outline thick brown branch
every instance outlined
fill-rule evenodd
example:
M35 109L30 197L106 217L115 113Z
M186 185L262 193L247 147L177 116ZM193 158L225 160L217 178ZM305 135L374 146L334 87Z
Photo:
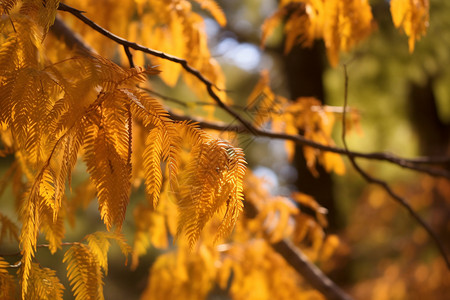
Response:
M51 32L59 39L63 40L68 47L78 49L82 51L93 52L95 51L88 45L75 33L59 18L57 16L53 25L51 28Z
M347 294L329 278L303 254L301 250L294 245L287 238L271 244L272 248L280 255L284 258L286 262L314 288L320 292L329 300L352 300L352 298ZM259 213L257 208L249 201L245 201L245 213L248 218L255 218Z
M288 240L285 239L271 245L273 249L279 253L298 273L302 275L312 287L319 291L329 300L351 300L352 298L342 290L318 268L312 263L308 259L303 253Z
M237 113L233 109L228 106L221 100L213 89L215 85L201 74L198 70L189 65L187 61L183 59L152 49L143 46L120 37L108 31L85 16L82 11L73 8L63 3L60 3L58 9L59 10L68 12L96 31L115 42L127 48L129 48L149 54L181 65L184 69L184 70L198 78L206 87L207 92L210 96L217 104L221 108L237 120L251 132L254 132L254 128L248 121L244 119Z
M439 238L430 227L418 214L405 199L395 193L387 183L372 176L363 170L355 160L355 156L347 155L352 165L357 172L369 183L375 184L381 187L398 203L407 210L413 219L421 225L421 226L428 234L437 246L447 265L447 267L450 271L450 260L444 247ZM348 79L347 68L344 64L345 87L344 92L344 107L342 127L342 136L341 136L345 151L349 152L346 140L346 127L345 120L346 110L348 98Z

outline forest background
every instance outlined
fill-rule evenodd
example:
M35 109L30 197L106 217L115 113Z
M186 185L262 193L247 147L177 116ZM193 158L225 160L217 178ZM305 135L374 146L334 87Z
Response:
M226 111L220 110L205 91L205 86L188 73L179 78L182 67L175 63L131 50L134 65L156 64L162 71L160 77L152 76L147 90L151 96L161 100L165 108L176 115L209 122L221 121L223 127L211 134L230 141L244 150L248 167L255 177L256 191L268 199L279 195L295 199L292 193L297 191L312 196L316 201L304 197L296 206L323 230L319 248L315 248L314 230L299 246L335 283L356 299L444 299L450 291L449 273L442 253L420 224L380 186L369 184L371 176L388 183L394 193L401 196L435 233L444 249L449 249L450 209L449 161L450 91L450 20L446 17L450 11L450 5L445 1L430 0L430 17L424 33L410 38L392 22L390 1L370 1L372 17L370 30L358 39L348 53L331 53L322 39L313 40L308 47L296 42L287 52L284 45L289 36L288 19L296 12L298 1L230 1L217 1L218 7L202 5L213 1L169 1L172 6L159 1L160 9L189 3L204 21L209 44L203 46L219 64L222 71L205 68L202 75L216 83L226 83L226 90L216 90L220 97L229 97L237 110L253 124L275 117L265 109L301 97L316 97L308 109L325 113L333 126L323 130L331 135L322 142L331 146L345 147L341 138L343 124L348 128L346 138L348 149L365 153L390 152L402 157L440 157L442 163L422 166L436 171L433 176L374 159L358 160L363 176L344 155L327 159L316 157L322 164L312 164L304 148L295 149L283 140L246 134L235 135L229 130L242 124ZM103 292L106 299L125 299L167 296L194 299L199 295L214 299L274 297L277 287L261 288L273 278L268 274L262 279L250 272L248 287L234 285L239 270L214 272L203 259L186 272L190 275L187 279L180 275L164 279L163 273L152 273L151 267L170 268L171 262L155 264L158 259L184 245L178 240L173 244L170 236L166 249L153 235L147 239L152 242L136 262L136 228L143 225L134 219L146 194L145 187L135 184L122 229L124 237L133 248L133 270L125 265L120 249L113 247L108 260ZM62 263L70 243L82 241L86 234L105 231L105 223L100 219L94 191L82 188L88 178L86 167L81 164L74 168L72 181L74 198L87 197L76 212L72 227L66 224L63 249L52 254L44 246L36 249L36 260L43 267L53 268L64 286L64 298L72 298L71 285L66 277L66 264ZM175 39L164 42L164 37L149 39L139 37L140 27L150 20L137 18L145 9L146 1L131 1L125 6L122 1L93 2L87 1L64 1L69 5L86 12L88 18L121 37L182 58L186 51L178 51ZM129 67L131 61L127 52L89 27L79 23L66 11L59 11L58 15L91 48L125 68ZM9 185L11 166L17 157L6 152L2 159L3 179L2 216L15 221L14 185ZM18 243L8 239L6 221L2 221L1 256L13 267L20 259ZM290 234L288 228L278 228L282 209L272 219L256 223L269 231L267 239L273 243ZM315 293L306 279L300 283L299 293L311 299L321 299L323 292ZM277 275L273 266L263 267L256 262L253 268ZM46 48L49 58L57 51L67 51L66 46ZM234 244L226 241L216 246L225 254ZM55 30L50 29L45 41L54 47ZM191 289L182 286L178 289L171 286L174 280L184 280ZM156 283L161 293L150 287L152 276L162 278ZM264 289L264 294L252 294L251 289ZM299 129L299 133L307 136L308 126ZM137 11L134 15L124 13L125 8ZM405 1L420 5L429 1ZM343 111L347 114L346 123L342 123ZM209 279L199 274L213 273ZM15 268L11 267L8 272L13 277ZM195 280L205 288L196 288ZM325 209L327 222L322 221ZM37 245L46 244L43 238ZM214 263L226 261L210 259ZM172 289L180 294L170 294Z

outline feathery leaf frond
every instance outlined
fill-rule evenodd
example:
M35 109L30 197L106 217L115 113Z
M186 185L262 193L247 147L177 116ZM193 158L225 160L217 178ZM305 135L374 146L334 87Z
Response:
M0 214L0 229L1 227L0 234L0 245L6 237L9 237L9 240L12 241L14 240L18 242L19 241L19 237L18 232L19 234L19 229L17 225L13 222L5 215L1 213Z
M9 263L6 261L1 257L0 258L0 299L7 300L12 300L16 299L16 286L14 278L9 273L7 269L9 267Z
M97 232L88 235L84 238L88 243L90 251L106 275L108 272L107 254L110 246L109 240L113 240L116 241L125 257L127 257L131 250L130 246L128 246L123 235L119 233L107 232Z
M76 244L71 247L64 255L63 263L67 263L67 276L76 300L103 300L103 276L100 265L96 258L92 253L87 245L81 244Z
M20 246L22 257L21 275L22 297L24 299L28 289L28 284L31 268L31 261L35 254L38 232L40 223L42 203L37 195L32 190L30 194L35 196L30 196L26 195L20 210L20 214L22 221L22 226L20 238Z
M202 9L208 10L214 18L219 24L219 25L223 27L226 26L227 21L224 13L221 7L213 0L195 0L195 2L199 3Z
M178 198L178 205L180 210L178 234L185 231L189 240L190 247L192 247L199 237L202 229L215 213L225 205L226 209L225 219L219 229L218 237L223 237L235 224L237 217L243 206L242 182L245 171L245 164L242 151L221 140L209 139L193 148L191 152L192 159L186 167L185 176L185 180L182 184Z
M0 6L0 14L8 14L13 7L17 4L18 0L2 0Z
M33 18L43 29L45 35L51 25L53 25L59 3L59 0L48 0L44 1L38 0L24 0L22 5L20 9L20 13L26 15L31 16L29 17Z
M106 122L105 118L108 118L108 112L106 108L102 111L98 111L96 116L97 120L91 118L91 122L87 128L85 147L85 159L92 181L97 189L100 214L108 230L115 224L120 228L124 219L126 209L129 199L131 169L128 163L128 155L124 157L120 152L120 148L128 149L128 142L125 140L129 139L127 128L113 128ZM115 147L116 143L123 143L119 149ZM118 139L114 139L114 132L120 135ZM119 132L114 131L119 130Z
M33 262L31 265L31 269L29 281L29 285L27 293L24 299L28 299L57 300L62 300L64 287L60 282L56 275L56 271L52 270L48 268L41 268L38 264Z

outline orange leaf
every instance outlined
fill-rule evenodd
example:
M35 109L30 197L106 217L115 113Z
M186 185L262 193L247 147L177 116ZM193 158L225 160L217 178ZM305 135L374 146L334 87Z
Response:
M424 35L429 24L429 0L392 0L390 9L394 25L398 28L402 27L409 39L408 43L410 52L414 52L415 41L419 39L423 35Z

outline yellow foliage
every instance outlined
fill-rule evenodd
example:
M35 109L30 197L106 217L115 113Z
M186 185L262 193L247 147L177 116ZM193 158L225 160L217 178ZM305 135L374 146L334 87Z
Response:
M340 51L349 51L352 47L365 38L372 32L372 15L371 8L367 0L332 0L330 1L324 1L324 20L323 37L327 51L328 58L332 66L336 66L338 64Z
M0 244L2 244L3 240L7 238L8 236L9 241L19 241L19 237L18 232L19 234L19 229L15 223L10 220L7 216L1 213L0 214L0 229L1 227L0 234Z
M261 212L254 220L243 215L239 220L229 243L212 246L207 239L215 231L217 220L207 224L199 241L194 249L190 250L189 240L180 240L176 249L158 257L150 271L149 282L140 299L206 299L214 286L234 299L290 299L294 298L317 299L324 299L320 293L309 287L304 280L270 245L283 239L293 239L312 260L328 261L338 244L337 236L330 236L325 239L321 225L311 217L304 214L295 205L291 199L280 197L273 197L261 186L262 180L247 174L245 194L246 200L253 203ZM302 194L293 194L294 198L304 205L310 207L323 217L324 211L312 198ZM301 225L306 232L302 240L295 240L295 230L300 230ZM308 218L308 223L295 221L301 216Z
M25 299L36 300L62 300L64 287L60 282L56 275L56 271L52 270L48 268L44 268L40 267L38 263L32 263L29 281L29 287Z
M196 123L175 121L160 101L150 96L140 85L149 86L148 77L157 74L170 87L176 86L182 74L185 83L202 97L212 101L196 77L183 71L183 66L165 59L144 57L143 53L132 52L138 67L125 68L105 57L115 57L124 62L126 57L114 44L68 14L61 16L69 27L80 33L98 53L68 50L69 46L47 32L55 21L59 0L7 0L0 3L0 137L3 148L0 155L13 154L15 162L2 180L0 190L11 180L21 229L1 212L0 217L0 244L8 237L19 242L21 262L13 267L0 257L0 299L11 299L16 296L15 279L7 269L17 267L22 299L61 299L64 291L55 271L40 266L36 261L36 249L48 248L52 255L70 244L62 262L67 263L67 276L76 299L103 299L103 278L108 272L108 253L112 240L116 241L126 258L131 250L121 233L132 189L145 185L146 200L136 204L134 211L134 239L132 251L132 269L137 267L139 258L149 247L168 248L170 239L179 237L173 250L158 257L152 268L148 286L141 299L205 299L214 287L218 287L235 299L323 299L270 245L282 241L290 241L316 263L329 260L340 243L336 235L325 236L326 210L308 195L294 193L288 197L272 196L262 186L262 180L246 174L246 163L243 150L202 130ZM69 1L64 2L95 16L95 21L117 35L181 58L212 83L211 87L222 100L226 100L224 75L208 49L204 21L197 8L207 11L223 27L228 21L215 0ZM280 0L279 10L263 24L263 43L281 22L285 21L286 53L299 43L309 47L318 38L324 39L330 64L337 66L340 51L348 51L372 31L372 14L367 0ZM335 146L331 136L336 116L315 98L301 98L291 101L275 94L270 88L269 72L265 72L249 97L246 111L254 114L253 127L269 126L273 131L295 135L302 133L306 139L325 145ZM393 1L391 7L395 25L403 28L409 37L410 50L425 31L428 19L428 1ZM108 231L89 234L80 242L65 242L65 219L74 227L77 208L85 210L94 197L98 203L99 215ZM327 171L343 174L345 170L341 156L304 146L304 156L312 173L316 174L316 163L322 164ZM78 184L71 198L72 173L83 160L90 179ZM260 213L255 217L241 215L245 198ZM294 156L294 142L286 142L286 150L290 159ZM48 244L37 244L41 233ZM151 61L160 67L143 67ZM397 270L388 272L394 281ZM211 116L216 108L210 105ZM417 276L427 272L420 269ZM314 214L306 213L305 207Z
M76 300L87 299L103 299L103 275L98 262L90 250L89 247L83 244L78 244L73 246L65 253L63 262L67 262L67 276L71 285Z
M227 21L223 11L217 3L213 0L193 0L198 3L199 3L202 9L208 10L215 19L219 24L221 27L226 26Z
M390 8L392 17L395 27L399 28L401 27L409 38L408 42L409 46L409 51L412 52L414 51L415 41L425 34L429 24L429 0L392 0Z
M0 14L8 14L13 7L17 4L18 0L3 0L0 4Z
M221 238L228 234L231 230L236 222L237 218L243 207L243 179L246 169L245 164L244 155L241 149L235 148L227 142L215 139L210 139L206 136L199 136L198 142L193 148L190 153L191 159L187 164L181 178L182 178L180 192L176 194L178 199L179 215L179 221L178 234L185 231L189 240L190 247L193 247L200 235L200 231L216 212L224 208L226 209L222 222L217 229L216 237Z
M272 249L264 240L254 240L242 246L229 249L223 255L229 261L233 261L233 277L230 292L232 299L240 300L249 299L281 299L279 300L296 298L315 299L324 299L322 295L304 285L300 276L287 264L285 260L276 253ZM226 269L226 264L223 265Z
M32 261L35 256L38 235L44 233L52 254L60 249L65 235L64 219L70 219L73 226L76 207L85 207L95 193L97 197L100 215L108 230L115 226L119 231L123 223L131 189L132 174L143 177L148 197L154 207L158 206L164 177L170 182L165 192L177 192L179 204L198 217L191 219L184 214L180 214L179 232L186 228L192 246L211 215L224 211L223 221L217 228L217 237L222 237L231 231L242 208L242 183L245 170L245 162L242 151L225 142L212 139L192 124L172 121L160 102L137 89L135 85L160 72L151 67L122 68L108 59L93 53L77 52L75 56L62 56L46 50L44 44L48 29L54 21L59 1L34 1L2 2L1 13L8 13L13 22L7 18L1 18L0 51L0 121L2 127L2 143L13 151L17 160L13 183L19 209L19 220L22 225L20 237L11 222L2 215L1 239L8 234L18 238L22 255L20 271L23 298L38 291L33 284L34 269ZM219 86L224 86L216 79L222 76L210 57L201 17L192 11L188 1L174 1L170 4L160 1L156 6L140 3L140 10L153 25L146 27L160 35L167 29L159 23L170 19L170 29L173 34L170 44L175 41L177 49L185 49L180 54L208 77ZM109 246L108 239L118 237L98 234L87 237L88 245L76 244L66 254L65 261L69 262L69 277L78 298L101 295L101 269L107 272L106 253ZM87 199L66 198L66 182L71 183L71 175L80 156L85 160L91 183L82 185L78 195L85 195ZM132 172L133 130L135 122L142 126L145 145L135 145L143 150L141 164L133 164L137 172ZM111 21L109 13L114 12L128 18L135 8L133 4L127 8L117 2L117 6L110 5L102 6L106 24ZM180 182L191 184L190 174L210 174L208 188L200 186L206 181L196 181L196 194L183 192L186 188ZM214 1L199 1L200 5L211 13L220 24L225 24L225 16ZM182 147L193 148L189 167L184 175L179 175L178 166L181 161ZM82 275L86 289L75 284L85 270L93 271L91 275ZM79 8L89 4L90 9L102 3L81 1ZM170 213L171 234L175 233L175 215ZM165 72L171 76L168 81L174 83L178 76L177 72ZM197 202L197 197L212 200L212 204ZM167 35L161 35L159 40L151 39L160 43L167 39ZM179 65L170 63L171 67L181 70ZM189 140L188 145L183 146L183 139ZM51 39L51 43L58 44L59 40ZM220 192L212 190L222 185ZM194 164L195 160L201 160L202 164ZM96 282L89 286L91 278ZM86 38L90 40L92 35L87 34ZM210 151L207 156L202 151Z
M211 56L207 43L207 39L203 19L200 15L193 10L191 2L187 0L157 0L150 1L146 0L134 1L108 0L106 5L104 1L79 0L75 1L71 0L64 2L86 12L88 17L95 16L96 22L116 35L126 38L144 46L172 55L186 59L188 63L199 71L218 88L225 88L225 80L219 65ZM70 16L64 16L83 37L92 46L102 55L110 57L117 52L117 46L77 20L73 20ZM168 86L174 86L182 73L181 65L159 58L152 58L151 62L162 70L161 78ZM221 9L214 0L195 0L201 8L208 11L222 27L226 24L226 19ZM198 85L198 81L192 79L191 74L183 77L185 81L204 101L211 101L205 96L204 88ZM143 65L148 62L140 52L133 52L136 61ZM125 54L120 50L122 62L128 62ZM225 101L226 97L224 92L218 91L219 96ZM137 17L140 21L135 21Z
M312 260L316 260L321 258L320 251L328 252L323 258L327 260L335 249L332 239L324 245L325 234L323 229L328 225L326 218L327 210L321 206L310 196L300 193L292 193L291 197L271 196L261 185L261 180L250 174L245 179L246 187L244 191L246 200L254 204L260 213L253 219L245 219L238 223L236 229L237 233L234 238L243 242L254 237L263 238L267 239L271 243L275 243L283 239L291 240L297 246ZM314 211L315 217L302 212L302 207L306 207ZM310 245L305 248L304 245Z
M327 106L321 105L320 101L311 97L302 97L292 101L280 96L274 94L270 87L270 81L268 73L264 70L259 81L248 98L246 110L251 113L254 113L253 120L254 126L259 127L267 124L274 131L294 135L302 133L304 137L308 139L324 145L335 146L331 136L333 127L335 123L335 116L333 112L329 110ZM320 162L328 172L334 172L340 175L345 174L345 166L340 155L335 153L325 152L319 150L308 146L303 146L303 153L307 162L307 166L314 175L318 174L315 168L317 162ZM291 141L285 141L285 148L290 162L294 158L295 150L295 143ZM358 120L356 117L356 112L352 111L351 120L347 121L349 125L358 126Z
M175 199L171 199L171 194L168 185L168 180L161 194L162 200L158 203L157 208L152 208L151 203L148 205L139 204L134 210L135 229L133 247L131 268L134 269L137 267L139 257L145 254L150 245L154 247L164 249L169 247L169 237L176 235L176 222L178 214Z
M1 256L0 259L0 299L9 300L14 300L16 295L16 286L14 278L9 273L7 269L9 267L9 263L5 261Z
M159 256L157 260L152 267L148 285L141 297L142 300L149 299L205 299L209 291L212 289L215 276L217 271L215 267L215 262L217 258L217 254L205 245L201 245L195 253L189 253L188 247L181 247L179 251L167 253Z
M279 2L279 8L271 17L267 18L262 26L262 32L261 45L263 46L268 37L272 34L275 28L285 20L284 29L285 39L285 53L289 53L294 45L299 44L309 48L316 39L324 39L328 59L331 65L335 67L339 61L339 55L341 51L347 52L371 33L374 27L371 9L368 0L287 0ZM415 41L425 34L429 24L429 0L393 0L389 3L394 27L401 28L409 38L408 43L410 53L414 50Z
M97 232L89 235L84 238L87 242L87 245L83 243L75 243L64 255L63 262L67 262L67 276L74 292L75 299L103 299L103 273L107 274L108 269L107 259L107 255L110 245L109 239L117 242L123 254L127 256L130 251L130 247L126 243L124 238L121 234L108 232Z
M291 0L280 2L278 11L272 16L266 20L262 27L262 44L280 22L287 17L284 30L286 36L285 47L285 53L289 53L294 45L299 44L308 47L312 46L314 40L322 38L324 40L329 61L332 66L337 66L339 59L339 53L342 51L348 51L354 46L368 36L372 31L372 15L370 6L367 0L305 0L303 1Z

